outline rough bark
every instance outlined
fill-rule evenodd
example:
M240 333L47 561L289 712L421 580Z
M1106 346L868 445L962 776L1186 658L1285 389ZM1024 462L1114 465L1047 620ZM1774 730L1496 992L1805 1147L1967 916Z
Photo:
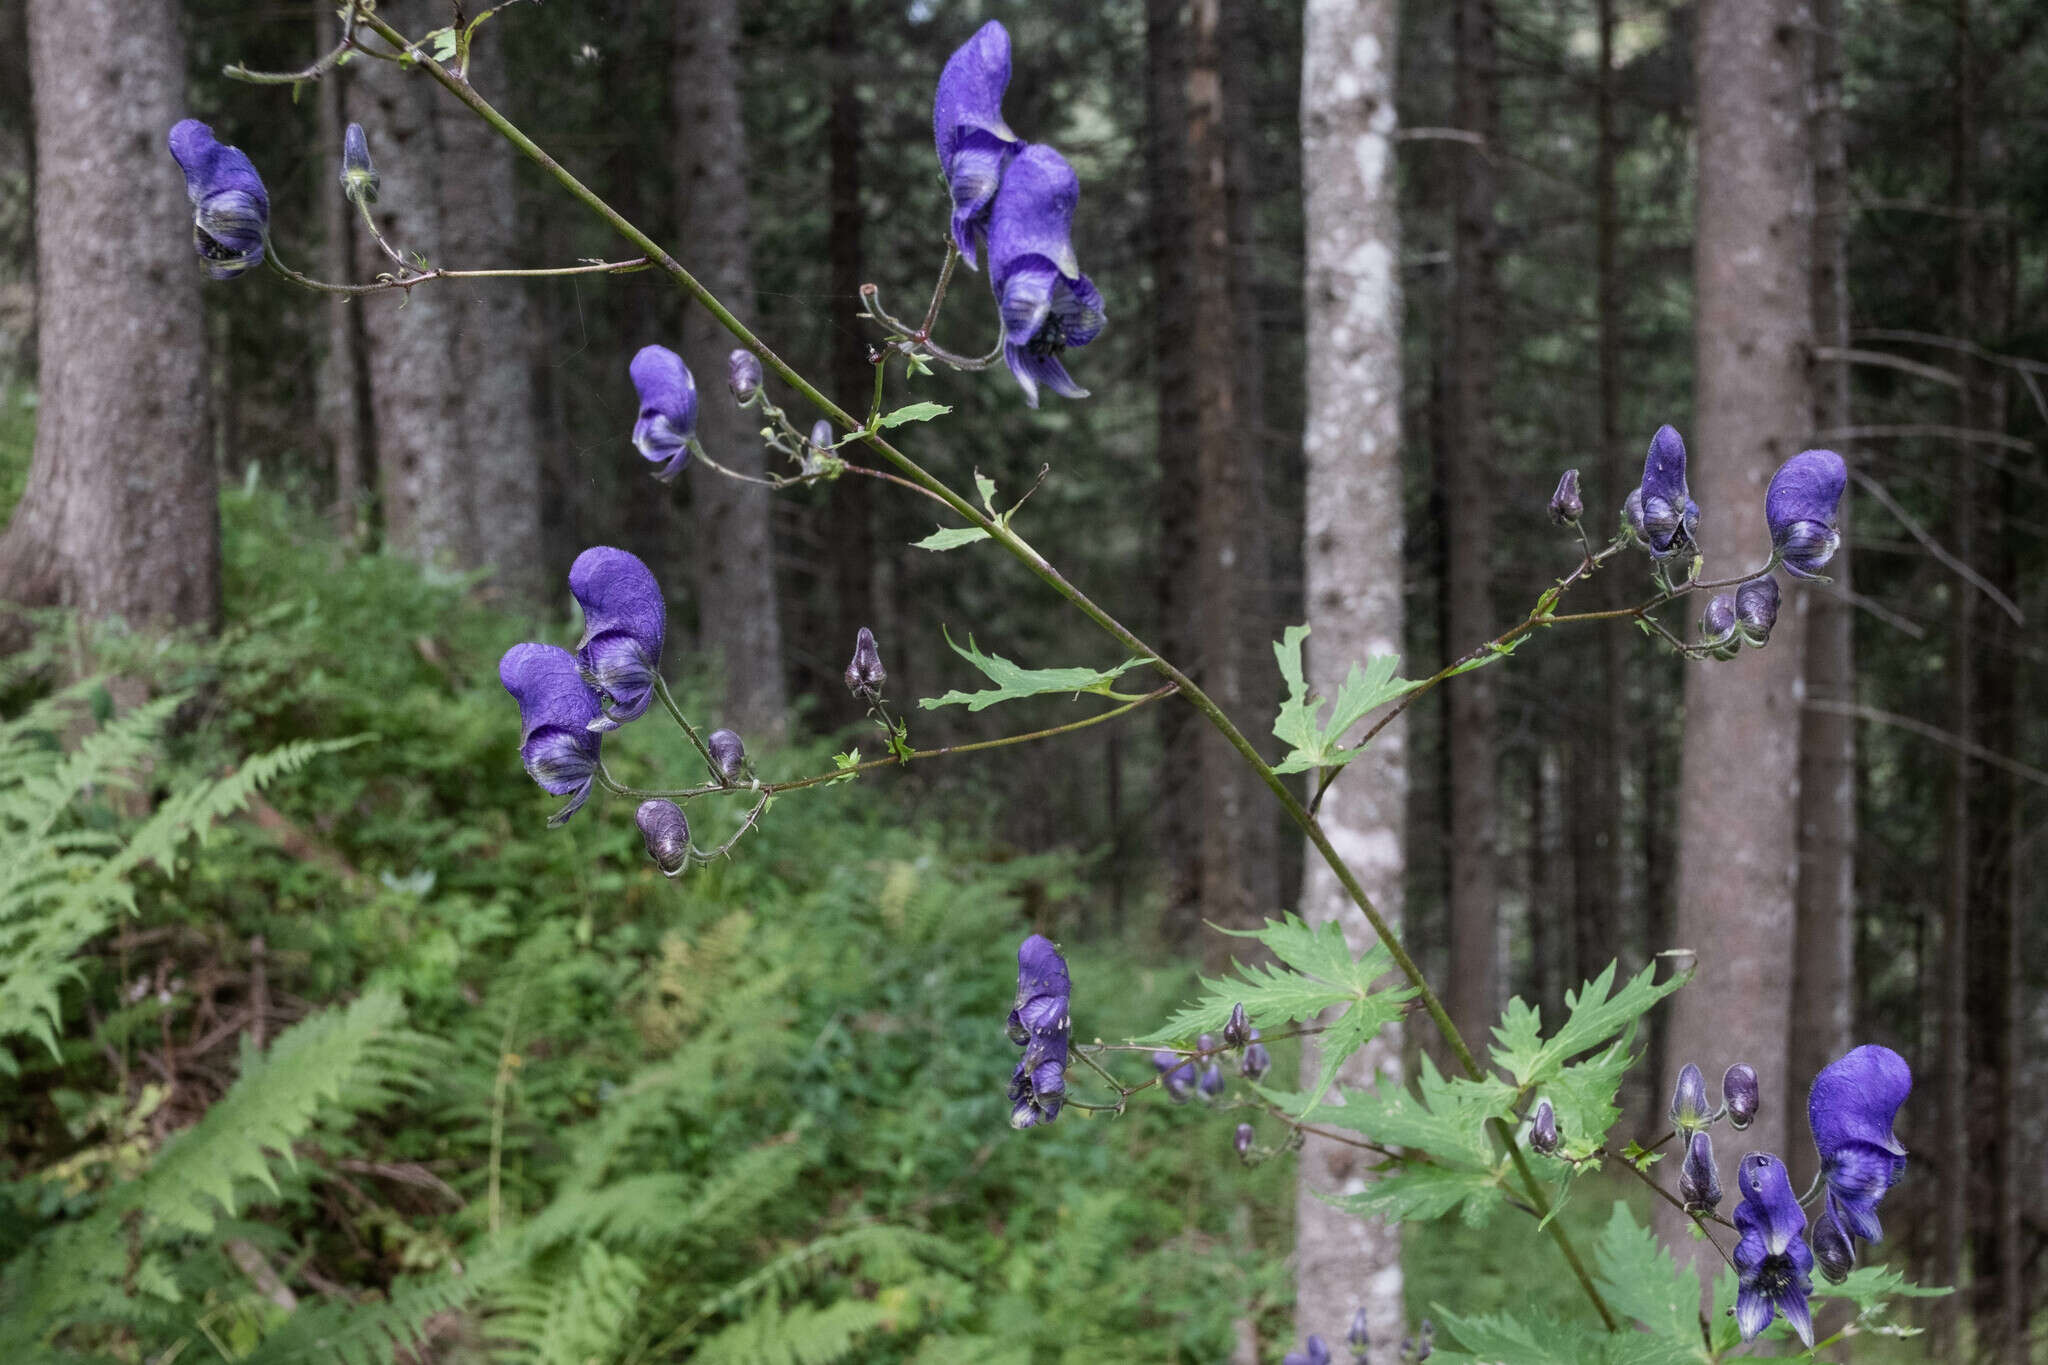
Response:
M861 57L854 0L832 0L827 39L832 81L828 124L829 206L828 254L831 295L844 307L857 297L863 274L862 107L858 85ZM876 625L872 485L866 478L842 478L833 488L824 523L834 611L824 657L833 668L841 667L840 646L849 647L859 627ZM835 336L831 372L834 394L851 411L864 411L872 385L872 367L861 344L849 337Z
M1453 237L1449 441L1444 453L1447 513L1446 658L1472 648L1495 633L1490 570L1492 508L1498 486L1491 456L1499 306L1495 213L1500 130L1495 7L1491 0L1459 0L1453 16L1454 124L1482 138L1482 146L1460 148ZM1499 994L1498 713L1496 670L1480 670L1448 688L1448 762L1447 843L1451 966L1446 995L1452 1019L1464 1036L1483 1039L1494 1018Z
M1711 0L1701 5L1695 62L1699 120L1695 320L1696 400L1691 488L1702 509L1699 536L1713 576L1724 577L1761 562L1768 544L1761 511L1765 485L1778 464L1799 450L1811 425L1809 276L1811 187L1806 121L1808 10L1803 0ZM1700 950L1698 977L1676 999L1665 1093L1684 1061L1696 1061L1711 1076L1737 1060L1755 1066L1762 1086L1760 1114L1744 1142L1757 1150L1783 1151L1791 1126L1786 1072L1792 979L1789 934L1795 903L1801 633L1796 613L1786 613L1766 649L1686 670L1677 942ZM1704 1246L1676 1236L1682 1254L1699 1257Z
M739 95L738 21L735 0L704 0L676 7L676 48L672 79L675 100L678 208L684 261L714 294L743 317L753 312L745 176L747 143ZM721 476L700 466L690 473L695 577L701 649L717 658L725 680L722 722L749 735L779 733L785 723L781 633L777 615L770 491ZM681 353L702 378L699 433L710 453L729 468L758 475L764 467L764 451L749 422L720 390L731 338L706 311L692 305L683 319Z
M1309 624L1308 670L1311 684L1330 693L1353 661L1401 647L1401 331L1397 220L1393 173L1395 10L1391 0L1309 0L1305 13L1302 106L1308 393L1305 570ZM1369 1178L1356 1149L1312 1137L1301 1152L1297 1220L1297 1331L1339 1341L1355 1308L1366 1307L1373 1341L1372 1365L1390 1365L1403 1331L1399 1230L1340 1212L1316 1197L1319 1191L1356 1190ZM1322 806L1322 825L1389 921L1400 922L1406 776L1404 727L1397 723L1348 769ZM1340 921L1355 950L1368 946L1369 931L1319 857L1308 852L1302 910L1310 922ZM1354 1057L1339 1076L1343 1084L1399 1083L1399 1045L1385 1034ZM1304 1063L1318 1065L1311 1046Z
M217 620L220 588L216 478L206 418L206 339L201 310L202 270L193 251L184 183L164 138L183 114L182 45L174 9L148 0L33 0L26 13L36 129L40 408L35 450L27 487L0 547L0 601L67 604L93 616L120 616L136 627L210 625Z
M328 447L334 490L332 514L336 530L345 542L355 543L368 531L369 487L374 474L374 438L370 423L366 346L361 305L343 295L325 299L325 348L316 376L318 427ZM332 280L353 279L356 259L357 216L355 206L340 192L335 180L347 117L346 89L352 73L346 66L333 72L317 86L320 155L312 159L312 172L322 228L321 277ZM323 12L315 16L316 53L332 45L334 28L333 15Z

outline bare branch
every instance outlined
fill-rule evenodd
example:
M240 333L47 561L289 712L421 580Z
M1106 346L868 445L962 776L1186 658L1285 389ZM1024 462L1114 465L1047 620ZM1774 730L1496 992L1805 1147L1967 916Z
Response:
M2017 604L1981 574L1940 545L1879 483L1858 471L1852 471L1855 482L1885 507L1930 554L1992 600L2018 625L2025 626L2025 616Z

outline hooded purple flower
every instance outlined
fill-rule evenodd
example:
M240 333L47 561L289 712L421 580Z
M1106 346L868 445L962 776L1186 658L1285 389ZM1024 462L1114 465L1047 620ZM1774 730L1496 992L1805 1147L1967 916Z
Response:
M1026 1049L1015 1070L1008 1093L1013 1106L1011 1126L1022 1129L1054 1121L1064 1102L1065 1076L1071 1029L1069 1010L1072 987L1067 965L1053 942L1036 933L1023 941L1018 951L1018 984L1016 1002L1006 1021L1010 1039Z
M239 149L219 143L207 124L188 118L175 125L169 135L169 148L186 176L188 196L194 211L194 245L211 279L231 279L263 262L270 212L267 191L251 160Z
M1310 1335L1306 1340L1303 1351L1290 1353L1285 1356L1283 1365L1330 1365L1331 1356L1327 1346L1319 1335Z
M1686 452L1681 436L1671 425L1660 426L1647 452L1641 486L1630 493L1623 510L1631 531L1648 549L1654 560L1662 561L1692 545L1698 521L1698 508L1689 495L1686 477Z
M1677 1079L1668 1112L1670 1122L1683 1138L1689 1140L1691 1133L1706 1126L1712 1118L1703 1074L1695 1063L1687 1063L1682 1068Z
M630 374L638 391L640 406L632 441L645 460L662 465L655 476L666 483L674 480L688 464L697 416L697 396L692 373L676 353L659 345L644 346L630 362Z
M672 878L678 875L688 863L690 851L690 831L686 816L674 802L657 798L642 802L636 811L636 822L642 833L647 852L665 876Z
M1802 1236L1807 1222L1781 1160L1771 1155L1753 1152L1742 1157L1738 1177L1741 1199L1732 1218L1740 1237L1732 1257L1739 1278L1735 1314L1744 1342L1753 1339L1769 1325L1775 1314L1782 1314L1808 1348L1815 1342L1809 1302L1814 1257Z
M1000 104L1010 78L1010 39L1003 24L991 19L951 55L941 73L934 102L933 128L938 157L953 200L952 237L970 270L977 265L977 242L987 235L990 205L1006 170L1024 144L1002 119Z
M1778 615L1781 596L1775 577L1766 575L1744 582L1738 587L1734 601L1735 623L1747 643L1757 648L1767 644Z
M1841 543L1835 526L1839 504L1846 487L1847 473L1843 458L1833 451L1816 449L1792 457L1774 474L1766 492L1766 517L1774 545L1788 571L1801 578L1816 578Z
M1194 1062L1175 1052L1160 1050L1152 1053L1151 1062L1161 1074L1162 1085L1169 1097L1176 1103L1185 1102L1197 1082L1197 1070Z
M1883 1235L1875 1212L1878 1202L1905 1170L1906 1150L1893 1131L1896 1114L1910 1094L1913 1079L1909 1065L1898 1053L1878 1045L1862 1045L1826 1067L1815 1079L1808 1099L1808 1116L1827 1189L1826 1209L1844 1234L1875 1241Z
M1703 613L1700 621L1701 639L1700 646L1712 649L1716 658L1731 659L1739 653L1740 643L1735 634L1737 622L1737 600L1734 594L1722 593L1714 596Z
M591 684L609 704L591 722L592 730L607 731L644 714L653 696L665 634L665 604L653 576L642 561L625 550L601 546L585 550L572 565L568 583L585 616L585 631L575 657Z
M1088 396L1068 375L1059 357L1063 350L1087 345L1106 323L1100 293L1080 270L1071 242L1071 226L1079 191L1078 178L1069 164L1052 148L1032 144L1019 153L1005 175L990 212L988 235L990 282L1003 320L1005 361L1025 392L1027 405L1036 409L1040 384L1070 399Z
M1736 1063L1726 1069L1723 1081L1723 1102L1732 1126L1738 1130L1746 1129L1756 1116L1760 1107L1759 1081L1754 1068L1745 1063Z
M1678 1191L1682 1202L1688 1212L1709 1212L1721 1202L1723 1196L1709 1133L1703 1129L1692 1134L1681 1165L1678 1181Z
M550 827L563 823L579 809L589 795L599 757L601 736L589 727L601 715L599 699L585 681L575 656L556 646L522 643L509 649L500 662L500 680L521 708L521 757L527 771L543 789L553 794L571 796L570 803L549 820Z

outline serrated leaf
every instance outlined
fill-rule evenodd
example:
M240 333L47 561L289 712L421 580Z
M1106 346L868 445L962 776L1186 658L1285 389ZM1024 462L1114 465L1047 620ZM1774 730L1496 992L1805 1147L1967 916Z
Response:
M1601 1358L1602 1338L1584 1327L1533 1311L1520 1318L1506 1314L1462 1316L1447 1310L1441 1303L1431 1307L1439 1326L1469 1358L1492 1362L1512 1362L1516 1365L1586 1365Z
M880 429L887 429L908 423L928 421L951 412L950 407L932 402L924 401L911 404L880 416L877 424Z
M1430 1221L1462 1208L1464 1221L1472 1227L1484 1226L1498 1207L1500 1171L1414 1162L1404 1163L1376 1175L1364 1190L1350 1195L1324 1196L1327 1201L1360 1217L1399 1221Z
M985 509L992 517L998 514L993 502L996 486L993 480L984 475L977 469L973 475L976 488Z
M935 552L955 549L990 538L987 531L973 527L959 528L941 528L922 539L912 543L913 547Z
M1628 1027L1653 1005L1689 980L1691 971L1676 973L1662 982L1655 982L1656 963L1646 967L1617 990L1612 989L1617 965L1612 963L1596 978L1566 996L1568 1015L1564 1025L1548 1039L1542 1038L1540 1012L1517 997L1509 1005L1494 1033L1496 1043L1491 1052L1494 1065L1508 1072L1524 1090L1555 1078L1570 1058L1603 1044Z
M1839 1284L1832 1284L1817 1275L1813 1282L1813 1297L1839 1298L1854 1301L1860 1315L1882 1307L1885 1299L1893 1297L1916 1298L1942 1297L1954 1293L1951 1287L1923 1286L1907 1280L1902 1272L1888 1265L1874 1265L1855 1269Z
M1340 749L1343 734L1370 713L1415 689L1420 683L1395 676L1399 663L1398 655L1377 655L1362 666L1355 662L1337 693L1328 722L1321 721L1321 712L1330 701L1310 694L1304 676L1302 649L1310 627L1289 626L1273 650L1288 691L1274 723L1273 734L1291 747L1275 771L1283 774L1344 765L1361 751Z
M1338 1090L1323 1102L1307 1107L1304 1096L1259 1092L1308 1123L1356 1131L1382 1145L1422 1150L1476 1167L1490 1167L1496 1158L1486 1127L1490 1120L1507 1116L1514 1100L1513 1088L1494 1076L1477 1081L1444 1078L1426 1054L1419 1059L1416 1094L1401 1084L1383 1081L1370 1088Z
M1635 1035L1635 1024L1632 1020L1618 1040L1582 1063L1565 1066L1541 1085L1541 1096L1551 1099L1565 1155L1582 1158L1603 1145L1606 1134L1621 1115L1615 1099L1625 1071L1640 1056L1629 1051Z
M964 649L946 634L946 644L994 683L994 688L972 693L953 690L940 697L920 699L919 706L928 710L950 705L966 705L972 713L998 703L1038 695L1058 693L1105 692L1119 675L1148 661L1135 657L1109 670L1078 668L1026 669L1002 657L980 652L971 635Z
M1679 1266L1653 1233L1637 1224L1626 1204L1617 1200L1607 1224L1594 1247L1595 1268L1603 1295L1613 1310L1641 1324L1649 1334L1689 1348L1679 1359L1707 1360L1698 1325L1701 1286L1695 1269Z

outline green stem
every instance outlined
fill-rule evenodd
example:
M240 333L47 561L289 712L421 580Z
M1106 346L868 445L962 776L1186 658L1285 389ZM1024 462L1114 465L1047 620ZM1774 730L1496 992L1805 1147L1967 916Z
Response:
M1192 679L1157 653L1080 590L1012 529L981 511L876 432L861 431L862 442L913 481L931 491L970 524L982 530L1120 645L1146 660L1186 698L1260 778L1331 869L1412 987L1468 1078L1481 1079L1484 1071L1419 967L1315 819L1241 731ZM789 366L683 266L504 117L464 81L422 53L417 64L672 279L771 371L842 427L860 428L853 417ZM1609 1331L1618 1325L1560 1224L1553 1221L1548 1229ZM1512 1133L1504 1123L1495 1122L1495 1130L1526 1182L1532 1203L1547 1212L1548 1207ZM404 39L376 14L361 19L393 45L404 47Z

